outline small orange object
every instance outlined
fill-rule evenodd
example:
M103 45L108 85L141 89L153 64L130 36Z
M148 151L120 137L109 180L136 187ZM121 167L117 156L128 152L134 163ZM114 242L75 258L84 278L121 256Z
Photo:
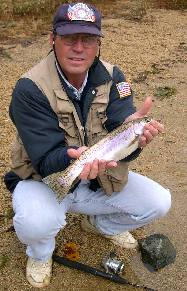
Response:
M78 261L80 257L79 246L73 242L69 242L65 244L64 255L65 258L75 261Z

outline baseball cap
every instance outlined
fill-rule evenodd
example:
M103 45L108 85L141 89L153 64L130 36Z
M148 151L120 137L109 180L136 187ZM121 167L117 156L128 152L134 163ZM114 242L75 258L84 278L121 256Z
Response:
M101 14L93 5L82 3L67 3L59 6L54 17L53 22L53 31L59 35L67 35L79 33L87 33L100 36L104 36L103 35L101 31Z

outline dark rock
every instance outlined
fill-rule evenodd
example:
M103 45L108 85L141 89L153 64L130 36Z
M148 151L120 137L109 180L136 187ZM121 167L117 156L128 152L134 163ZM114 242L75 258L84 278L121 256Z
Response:
M161 234L154 234L139 241L139 245L142 258L142 261L146 264L150 265L153 269L155 271L168 265L174 262L176 257L176 251L173 245L170 241L165 235Z

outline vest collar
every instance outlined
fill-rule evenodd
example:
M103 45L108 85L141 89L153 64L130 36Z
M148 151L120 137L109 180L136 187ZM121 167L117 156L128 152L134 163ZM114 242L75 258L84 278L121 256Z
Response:
M93 87L96 87L106 83L106 82L110 82L112 79L112 78L106 68L100 60L99 60L97 56L94 61L94 62L90 68L89 73L89 80Z

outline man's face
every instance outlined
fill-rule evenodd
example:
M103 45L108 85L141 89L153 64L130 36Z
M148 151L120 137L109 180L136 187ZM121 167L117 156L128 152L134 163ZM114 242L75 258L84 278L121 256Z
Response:
M55 38L55 50L58 61L67 78L72 76L79 75L81 76L85 74L92 64L97 53L100 41L98 37L94 35L82 33L83 34L76 34L61 36L57 35Z

